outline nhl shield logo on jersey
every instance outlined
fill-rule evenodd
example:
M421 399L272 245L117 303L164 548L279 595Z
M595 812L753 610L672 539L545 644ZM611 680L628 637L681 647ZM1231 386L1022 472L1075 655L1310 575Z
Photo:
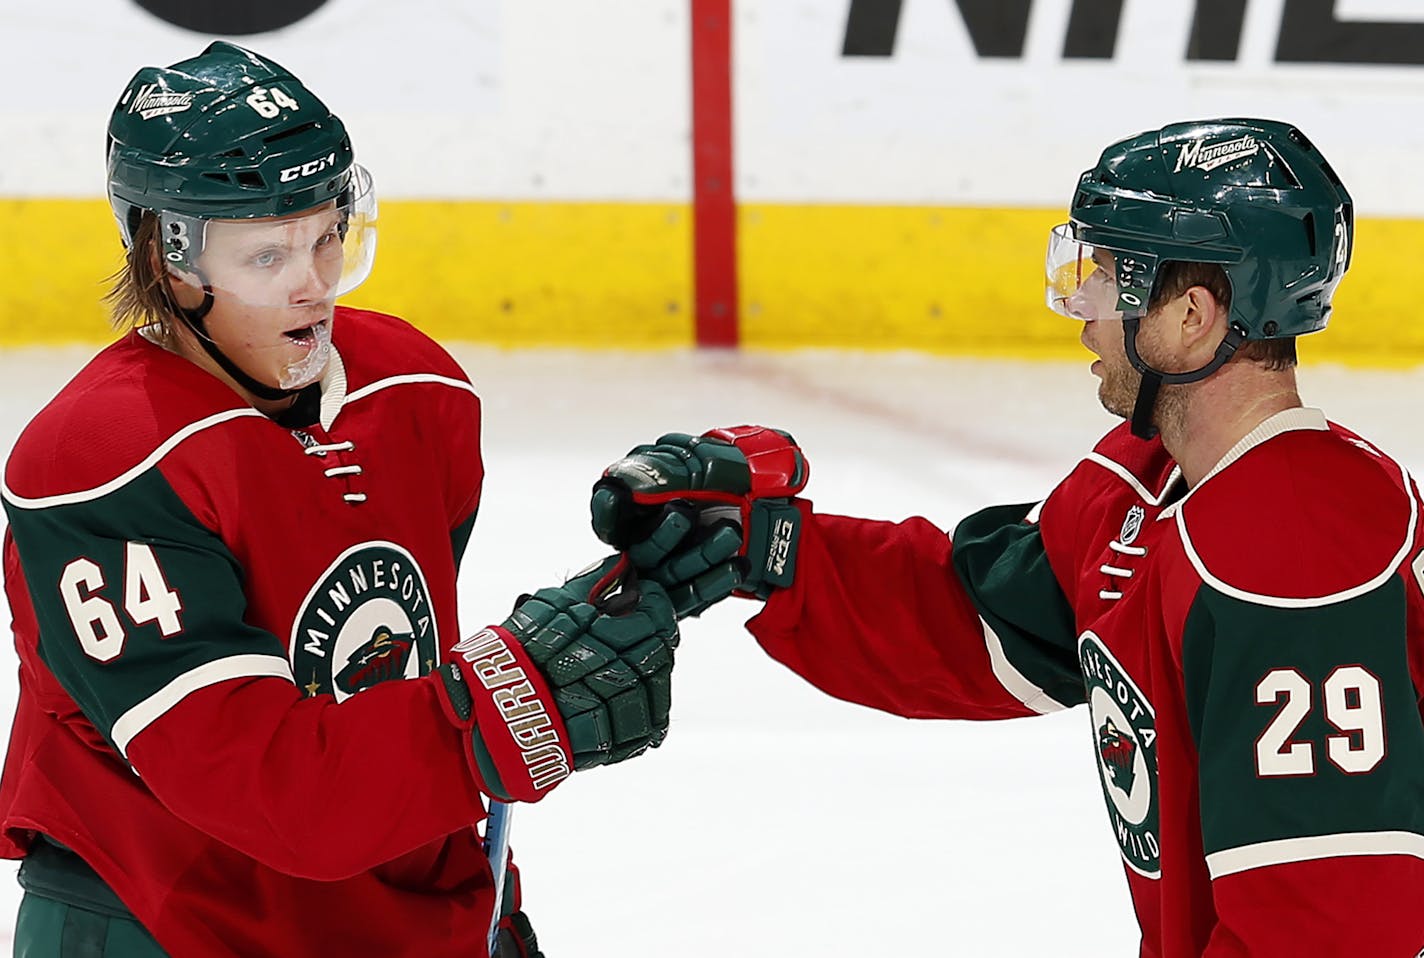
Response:
M1101 781L1114 833L1125 861L1134 870L1150 878L1160 875L1158 828L1159 819L1157 769L1155 751L1155 714L1149 701L1096 634L1090 631L1079 637L1080 662L1092 718Z
M1139 533L1146 514L1144 509L1138 505L1133 505L1129 509L1125 517L1120 530L1118 540L1121 545L1132 545Z
M288 648L294 676L307 695L332 694L339 701L383 681L414 677L431 672L437 663L438 634L425 577L411 554L393 542L375 541L353 546L336 559L315 583L298 612Z

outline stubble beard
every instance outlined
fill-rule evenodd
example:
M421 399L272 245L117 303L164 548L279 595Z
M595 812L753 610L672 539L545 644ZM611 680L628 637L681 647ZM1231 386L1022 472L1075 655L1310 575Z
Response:
M1107 370L1099 387L1098 398L1105 411L1129 421L1134 413L1143 378L1142 374L1124 360L1122 368ZM1153 425L1160 430L1166 425L1178 422L1183 418L1187 396L1184 385L1164 384L1159 387L1150 419Z
M1104 375L1099 385L1098 396L1100 403L1108 412L1121 418L1127 419L1131 417L1142 380L1142 375L1124 359L1120 367L1104 362Z

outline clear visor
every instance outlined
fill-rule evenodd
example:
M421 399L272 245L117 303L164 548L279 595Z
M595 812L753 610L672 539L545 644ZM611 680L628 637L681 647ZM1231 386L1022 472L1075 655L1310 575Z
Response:
M371 178L363 167L352 166L348 190L325 204L283 217L203 220L171 212L158 213L166 267L173 280L259 308L307 307L332 301L358 287L371 273L376 247L377 205Z
M1057 313L1081 321L1120 319L1126 314L1139 314L1144 311L1156 265L1154 256L1087 243L1077 238L1073 224L1065 223L1054 228L1050 234L1046 259L1046 305Z

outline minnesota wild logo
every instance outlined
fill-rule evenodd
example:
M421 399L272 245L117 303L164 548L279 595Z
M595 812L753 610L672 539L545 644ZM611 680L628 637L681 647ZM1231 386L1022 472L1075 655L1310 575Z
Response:
M1131 737L1122 733L1109 717L1098 730L1098 754L1103 765L1111 779L1111 784L1130 796L1135 778L1134 760L1138 748Z
M1114 833L1125 861L1137 873L1154 878L1160 875L1159 819L1155 719L1153 708L1134 681L1096 634L1090 631L1079 637L1079 656L1095 733L1095 746L1102 785Z
M289 648L294 677L309 697L329 693L339 701L384 681L416 677L432 670L437 662L438 634L425 577L411 553L393 543L374 540L351 547L333 562L310 590L294 622Z
M403 676L414 644L414 635L410 633L395 635L388 626L383 624L377 627L371 639L355 652L347 664L336 677L336 687L348 694L354 694L382 681Z

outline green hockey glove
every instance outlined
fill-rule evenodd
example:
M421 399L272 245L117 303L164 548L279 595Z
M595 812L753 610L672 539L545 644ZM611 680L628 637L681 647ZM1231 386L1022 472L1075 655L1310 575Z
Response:
M668 729L673 652L679 640L675 614L665 591L656 582L637 582L625 557L612 556L568 580L563 586L543 589L523 599L502 625L488 627L454 647L453 660L438 669L453 719L471 734L471 756L484 792L503 801L536 801L572 771L625 760L661 743Z
M712 430L700 436L672 432L652 444L635 447L627 456L609 466L594 487L591 501L592 525L600 539L626 552L643 577L661 583L669 592L680 618L696 614L733 592L763 597L793 581L801 514L792 498L805 487L810 467L794 439L786 432L757 425Z
M746 560L739 557L743 547L740 523L724 518L699 525L695 524L695 511L686 503L671 503L660 527L662 538L669 539L680 529L683 533L673 548L666 548L657 537L630 547L627 554L646 580L658 582L667 591L678 619L699 615L709 607L735 593L742 587L745 577Z

